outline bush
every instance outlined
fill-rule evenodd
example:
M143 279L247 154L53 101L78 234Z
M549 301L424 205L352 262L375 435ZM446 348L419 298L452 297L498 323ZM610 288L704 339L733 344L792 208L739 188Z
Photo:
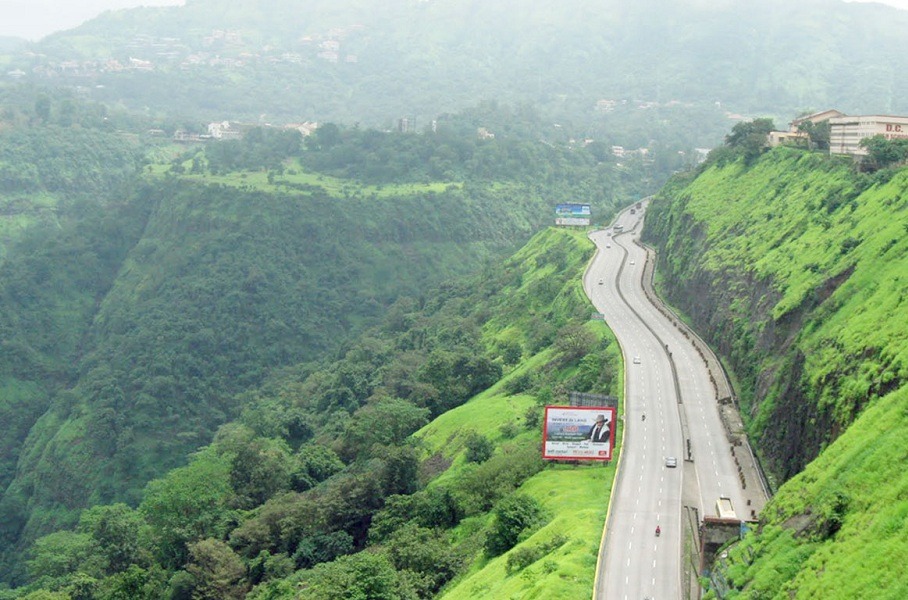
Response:
M457 481L455 491L458 497L458 504L463 510L463 515L469 516L488 511L500 499L511 493L530 477L542 470L544 466L536 440L528 440L504 446L492 458L468 471Z
M515 340L507 340L499 343L499 350L501 359L505 365L513 365L518 363L522 357L523 351L521 344Z
M520 432L520 426L515 422L511 421L501 425L499 428L500 433L504 439L511 439L517 436Z
M528 371L510 378L505 385L505 391L511 395L516 395L530 390L536 385L536 376L531 372Z
M494 510L495 519L491 529L486 538L485 549L490 556L498 556L515 546L523 533L527 530L535 529L543 523L543 511L541 506L534 498L523 495L515 494L502 500Z
M506 563L506 570L509 575L524 569L539 560L567 542L568 538L564 535L558 534L547 542L539 544L529 545L516 549L508 555Z
M488 460L492 456L495 447L493 442L484 436L475 432L470 434L466 441L466 452L465 457L467 462L474 463L482 463Z
M396 532L388 542L388 555L397 571L410 571L418 575L410 580L418 583L420 597L432 597L445 583L453 578L461 568L463 561L446 537L437 530L424 528L411 524Z
M524 416L525 427L530 430L538 428L542 422L543 412L543 408L538 406L530 406L527 410Z

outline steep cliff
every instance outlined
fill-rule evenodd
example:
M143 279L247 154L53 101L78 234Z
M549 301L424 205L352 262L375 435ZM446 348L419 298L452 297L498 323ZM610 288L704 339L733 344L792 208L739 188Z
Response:
M908 170L858 174L849 163L784 147L768 153L749 167L740 162L715 164L669 183L652 204L645 235L660 251L659 276L663 292L718 349L738 378L738 389L752 439L768 471L783 485L761 518L761 531L728 574L732 585L758 595L767 591L828 598L858 558L884 539L895 545L888 550L906 553L906 498L903 469L907 443L905 383L908 379L908 326L905 319L908 264ZM864 566L880 574L878 591L905 590L904 576L885 578L886 560ZM881 507L896 511L883 529L874 512Z

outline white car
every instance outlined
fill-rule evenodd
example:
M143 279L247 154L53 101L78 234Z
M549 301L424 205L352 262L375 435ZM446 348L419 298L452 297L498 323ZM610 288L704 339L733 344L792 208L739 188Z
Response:
M606 248L611 248L611 244L609 243L607 243L606 246Z
M633 259L631 259L630 262L631 265L635 265L635 260Z
M604 284L604 280L603 279L599 279L598 282L599 285L603 285Z
M641 360L639 356L635 356L633 359L633 363L636 364L641 364Z
M677 466L677 459L674 457L667 457L665 463L666 467L671 468L676 468Z

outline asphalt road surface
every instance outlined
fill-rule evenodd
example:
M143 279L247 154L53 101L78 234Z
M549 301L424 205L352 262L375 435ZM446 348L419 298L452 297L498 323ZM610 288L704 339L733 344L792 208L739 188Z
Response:
M584 286L596 310L602 313L621 344L626 366L625 434L620 467L611 505L594 598L613 600L676 599L684 597L682 578L682 547L685 533L682 524L682 485L687 492L687 504L698 507L699 516L717 516L715 504L719 496L731 497L734 506L743 508L745 501L736 465L719 414L714 391L706 365L691 342L645 297L641 282L646 252L634 242L642 228L643 210L633 216L627 210L615 221L624 227L624 233L613 233L611 229L594 232L590 237L600 248L585 276ZM677 459L677 467L666 466L669 457ZM685 485L684 477L695 478ZM658 537L655 532L657 526L662 530Z

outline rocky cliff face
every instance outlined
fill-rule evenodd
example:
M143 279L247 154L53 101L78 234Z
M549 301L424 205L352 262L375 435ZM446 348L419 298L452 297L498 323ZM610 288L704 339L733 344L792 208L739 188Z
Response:
M798 384L802 377L804 357L793 346L799 329L811 307L802 305L778 322L771 318L772 308L780 299L771 279L760 278L744 264L730 264L716 271L698 259L709 250L705 227L684 212L684 199L673 203L656 202L650 212L645 232L646 241L658 247L660 256L658 267L662 283L662 292L672 304L689 316L696 330L708 340L738 376L739 393L751 425L758 419L763 400L775 390L781 402L773 407L766 419L771 425L758 430L751 429L766 466L776 478L786 479L798 472L817 455L823 443L828 442L829 414L819 414L818 410L802 410L806 403Z
M709 170L695 179L673 181L652 204L643 236L659 250L659 278L664 296L689 316L696 329L718 350L738 377L738 390L754 443L772 475L783 482L799 472L852 422L862 407L903 379L878 377L847 407L835 401L850 374L864 369L848 359L819 376L807 362L808 353L818 344L828 349L838 347L834 336L809 337L804 331L816 331L828 317L838 312L847 293L837 294L859 268L873 268L844 245L827 267L805 256L796 257L789 265L760 253L760 248L770 248L775 254L787 256L809 251L796 248L805 242L798 239L824 227L823 234L834 236L834 224L822 223L831 213L823 208L831 188L858 177L843 167L829 182L815 186L793 207L789 187L797 185L799 168L804 178L817 167L813 158L781 153L768 157L745 173L735 166ZM819 227L808 224L780 236L795 220L812 218L799 212L813 204L818 208ZM853 359L873 362L880 358L881 348L866 343ZM806 286L797 279L807 274L807 288L791 301L793 288ZM763 193L744 195L758 181L762 181ZM783 164L791 171L780 182L775 175ZM860 202L860 181L852 182L855 202ZM729 211L741 214L738 221L728 220ZM776 239L766 240L767 230Z

